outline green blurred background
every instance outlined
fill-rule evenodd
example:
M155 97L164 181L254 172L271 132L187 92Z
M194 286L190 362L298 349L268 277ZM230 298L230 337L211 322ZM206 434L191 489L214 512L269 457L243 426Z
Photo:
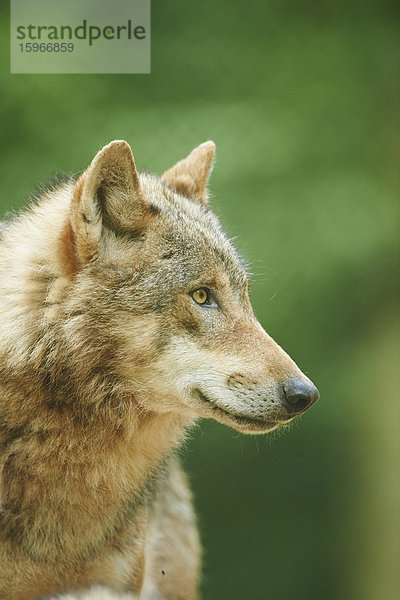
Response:
M299 2L286 0L232 2L228 0L193 2L152 0L152 75L9 75L9 13L2 5L1 106L2 154L0 166L2 211L23 205L32 188L58 171L73 173L83 169L102 145L117 137L130 141L139 166L159 173L203 141L211 138L217 143L217 161L211 183L213 206L253 270L252 297L255 311L264 327L288 352L319 387L322 400L287 432L270 437L245 437L214 422L203 422L195 431L183 454L194 492L204 548L203 599L390 600L398 598L399 532L399 348L396 336L396 311L398 214L395 203L396 143L398 138L396 72L398 52L396 3L373 0Z

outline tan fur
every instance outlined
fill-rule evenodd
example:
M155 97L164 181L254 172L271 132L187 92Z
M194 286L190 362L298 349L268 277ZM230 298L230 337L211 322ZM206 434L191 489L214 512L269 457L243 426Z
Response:
M72 180L42 195L38 202L2 230L0 274L0 477L0 599L23 600L60 594L60 599L123 598L181 600L196 599L199 565L199 543L188 487L174 452L196 417L214 418L246 433L265 433L295 416L285 398L285 384L290 378L310 382L256 321L248 298L247 277L243 264L206 205L206 185L215 150L212 141L202 145L160 177L137 173L131 150L125 141L116 141L103 148L76 182ZM209 290L210 304L198 306L191 293L202 286Z
M138 600L137 594L131 593L122 593L110 590L110 589L103 586L96 586L90 587L77 592L58 594L52 598L55 600Z
M207 182L210 174L215 153L215 144L211 140L202 144L193 150L188 157L182 160L162 174L162 179L179 193L185 195L202 203L207 203Z

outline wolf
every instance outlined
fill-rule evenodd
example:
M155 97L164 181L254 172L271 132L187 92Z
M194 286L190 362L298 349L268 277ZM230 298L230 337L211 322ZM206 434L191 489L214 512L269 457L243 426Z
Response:
M200 546L188 484L176 452L190 426L200 418L212 418L243 433L262 434L273 430L307 410L319 397L318 390L259 324L250 305L246 267L208 206L207 182L214 162L215 143L206 141L159 177L145 172L139 174L128 142L116 140L102 148L85 171L77 178L69 178L42 193L29 208L2 225L0 247L0 599L23 600L54 596L87 598L128 597L144 600L194 600L197 596L200 565Z

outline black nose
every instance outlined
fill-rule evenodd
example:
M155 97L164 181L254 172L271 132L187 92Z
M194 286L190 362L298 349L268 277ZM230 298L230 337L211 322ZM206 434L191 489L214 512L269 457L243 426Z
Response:
M319 399L319 393L317 388L311 382L301 379L290 379L283 387L285 398L285 405L288 412L292 415L301 414Z

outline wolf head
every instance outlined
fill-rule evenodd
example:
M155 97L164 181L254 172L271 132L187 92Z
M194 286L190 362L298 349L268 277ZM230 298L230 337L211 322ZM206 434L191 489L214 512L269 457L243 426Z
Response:
M248 279L243 262L222 231L217 219L207 206L207 182L213 163L215 144L210 141L199 146L186 158L158 177L137 172L130 146L124 141L115 141L104 147L74 185L68 218L59 241L58 256L66 277L72 282L65 303L66 317L64 329L69 341L85 360L86 353L89 361L94 362L97 350L100 368L106 353L108 368L121 386L134 390L132 397L142 410L159 413L172 412L215 419L243 432L260 433L266 432L302 413L319 398L318 390L290 358L263 329L253 314L248 294Z

